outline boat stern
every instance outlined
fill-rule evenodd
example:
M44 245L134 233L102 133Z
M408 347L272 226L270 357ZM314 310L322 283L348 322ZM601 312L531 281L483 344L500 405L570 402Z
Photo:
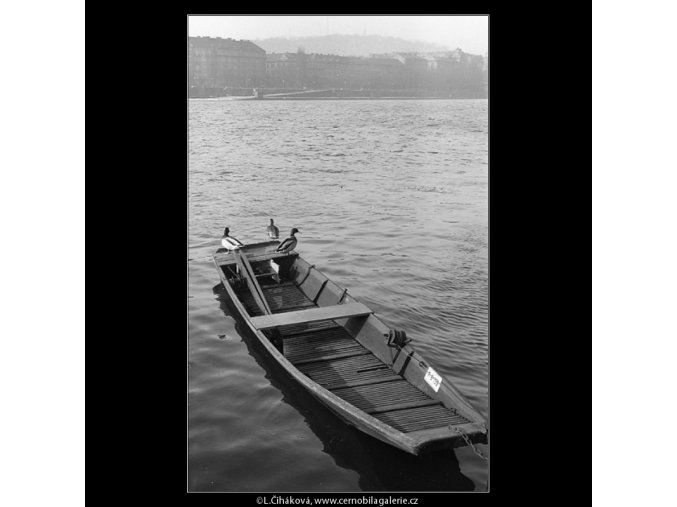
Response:
M473 423L458 425L450 425L446 427L412 432L407 434L415 441L410 452L417 455L440 450L448 450L463 447L472 444L488 444L488 431L484 425Z

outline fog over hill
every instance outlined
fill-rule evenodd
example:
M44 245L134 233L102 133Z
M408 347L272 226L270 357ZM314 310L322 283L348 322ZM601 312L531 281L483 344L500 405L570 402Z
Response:
M448 51L454 49L436 44L418 41L412 41L394 37L375 35L353 35L333 34L324 36L294 37L286 38L282 37L252 40L257 45L269 53L296 52L300 46L308 53L331 54L342 56L365 56L373 53L375 54L401 52L429 52Z

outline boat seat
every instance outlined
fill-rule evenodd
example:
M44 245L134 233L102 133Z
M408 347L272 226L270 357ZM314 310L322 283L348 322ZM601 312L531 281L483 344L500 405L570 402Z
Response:
M351 303L329 306L269 315L265 315L251 318L252 324L258 329L265 329L283 326L320 321L369 315L373 312L362 303L354 302Z
M243 252L247 257L250 262L258 262L286 258L293 258L298 257L298 253L292 251L288 253L278 252L268 252L253 254L255 253L247 254L247 252ZM232 252L227 254L214 255L215 262L220 266L228 265L237 263Z

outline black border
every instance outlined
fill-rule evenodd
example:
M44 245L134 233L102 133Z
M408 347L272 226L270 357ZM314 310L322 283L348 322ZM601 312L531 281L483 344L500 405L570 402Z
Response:
M204 494L186 494L185 391L184 316L186 203L185 60L175 55L185 55L186 13L159 7L118 17L88 12L87 61L87 237L90 243L87 315L88 495L113 494L159 497L185 495L195 501ZM491 433L492 453L490 493L470 496L479 499L512 494L529 496L543 488L581 493L583 448L587 448L587 410L583 410L580 385L587 358L587 309L583 309L585 232L579 213L587 200L587 150L588 86L589 14L532 6L454 6L455 13L490 14L491 60L490 107L490 231ZM425 501L457 499L441 492L420 497ZM189 12L218 12L222 7L193 7Z

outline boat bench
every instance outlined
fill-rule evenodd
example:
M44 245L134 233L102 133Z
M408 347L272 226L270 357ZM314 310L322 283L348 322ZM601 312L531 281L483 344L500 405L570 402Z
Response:
M322 307L283 313L259 316L250 318L252 323L257 329L266 329L295 324L307 323L340 318L345 318L369 315L373 311L363 304L358 302L349 303Z
M280 252L269 252L254 254L249 254L241 249L240 251L245 254L250 262L258 262L283 258L290 258L297 257L299 254L293 251L288 253ZM230 254L216 255L213 257L216 263L220 266L236 264L236 260L231 252Z

